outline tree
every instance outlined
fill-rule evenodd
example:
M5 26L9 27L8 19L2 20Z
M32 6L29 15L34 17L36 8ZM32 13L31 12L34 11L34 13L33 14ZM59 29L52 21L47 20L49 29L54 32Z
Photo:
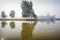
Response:
M12 10L10 13L10 17L14 18L15 16L15 11Z
M33 4L30 0L30 5L32 8Z
M6 18L7 16L3 10L1 16L3 17L1 18Z
M26 1L22 1L21 5L22 11L22 17L29 17L32 16L30 17L34 16L32 17L36 18L36 16L32 7L33 5L33 3L31 1L29 2L25 0Z

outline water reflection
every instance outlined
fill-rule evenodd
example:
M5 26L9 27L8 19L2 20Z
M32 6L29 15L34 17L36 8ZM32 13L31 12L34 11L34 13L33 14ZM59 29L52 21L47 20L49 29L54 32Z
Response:
M31 39L33 35L33 31L35 26L37 22L36 21L33 23L22 23L22 30L21 34L22 40L31 40Z
M11 29L15 28L15 22L10 22L10 25Z
M6 21L2 21L1 23L2 27L6 27L4 26L7 25Z
M3 21L1 23L2 24L2 28L0 24L0 30L1 30L0 36L1 35L0 38L1 40L10 40L11 39L11 40L20 40L21 39L21 40L33 40L33 39L35 40L35 39L43 39L46 38L46 39L52 39L52 38L55 39L56 38L57 39L57 36L58 36L58 38L60 37L58 35L60 35L59 33L60 33L59 30L60 30L60 22L59 21L55 22L55 25L53 21L33 21L33 22L32 21ZM51 23L51 22L53 22ZM14 29L12 30L12 29ZM7 24L7 25L6 24ZM49 25L48 24L49 24ZM4 26L3 26L4 25ZM48 25L48 26L47 25ZM6 26L6 27L5 26ZM7 35L6 35L7 34ZM57 35L57 36L56 36Z
M50 20L52 21L38 21L41 23L46 22L47 26L48 25L52 22L53 23L55 23L55 20Z

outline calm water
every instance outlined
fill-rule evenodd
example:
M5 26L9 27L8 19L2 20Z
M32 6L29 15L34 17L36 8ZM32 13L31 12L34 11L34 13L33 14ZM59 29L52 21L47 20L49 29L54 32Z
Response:
M55 21L55 23L48 21L0 21L0 39L3 40L33 40L34 38L34 40L47 39L59 39L60 37L60 21Z

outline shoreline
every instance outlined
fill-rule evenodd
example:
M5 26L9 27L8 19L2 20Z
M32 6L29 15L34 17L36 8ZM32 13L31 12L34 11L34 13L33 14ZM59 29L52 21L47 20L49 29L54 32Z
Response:
M51 21L60 20L60 19L56 19L54 20L53 18L53 20L41 19L0 19L0 21Z

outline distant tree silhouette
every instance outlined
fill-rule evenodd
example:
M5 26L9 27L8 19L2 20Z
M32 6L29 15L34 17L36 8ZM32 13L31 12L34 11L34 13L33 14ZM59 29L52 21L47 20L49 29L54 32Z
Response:
M7 16L3 10L1 14L2 18L6 18Z
M10 13L10 17L14 18L15 16L15 11L12 10Z

